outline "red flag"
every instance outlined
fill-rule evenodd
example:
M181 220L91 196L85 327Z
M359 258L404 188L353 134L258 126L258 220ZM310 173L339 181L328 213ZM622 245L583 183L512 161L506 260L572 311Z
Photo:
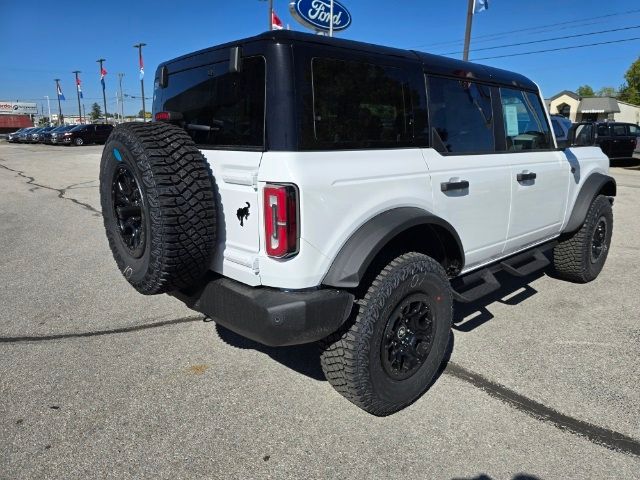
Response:
M272 11L272 19L271 21L272 25L272 29L277 30L281 30L284 28L282 23L278 16L277 15L273 9Z

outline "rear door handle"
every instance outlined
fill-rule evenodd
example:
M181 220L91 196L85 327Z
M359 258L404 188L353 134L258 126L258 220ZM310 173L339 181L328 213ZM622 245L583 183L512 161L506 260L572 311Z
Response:
M461 180L459 181L442 182L441 185L441 191L446 192L446 191L461 190L468 189L469 187L469 182L465 180Z
M521 173L517 173L517 181L520 182L530 180L535 180L537 176L536 173L532 172L526 172Z

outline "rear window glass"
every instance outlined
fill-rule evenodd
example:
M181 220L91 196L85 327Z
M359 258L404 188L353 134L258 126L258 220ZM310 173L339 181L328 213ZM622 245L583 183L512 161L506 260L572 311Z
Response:
M325 58L313 58L312 66L313 112L305 112L313 118L313 129L305 128L303 134L303 146L313 148L325 148L340 149L374 147L395 147L409 145L413 139L412 101L406 72L397 68L354 61L347 61Z
M627 136L628 134L627 126L626 125L618 124L614 124L613 127L613 135L616 136Z
M456 153L489 153L495 150L493 129L494 125L491 102L491 90L488 86L464 80L429 77L428 82L429 110L429 118L432 134L432 144L435 149L441 152Z
M183 117L183 126L197 145L204 148L231 147L240 147L259 148L264 146L264 133L266 69L264 57L249 57L243 59L241 72L229 72L229 61L171 74L168 87L164 90L165 100L163 110L182 113Z
M640 127L639 127L635 125L629 125L629 131L631 135L640 135Z

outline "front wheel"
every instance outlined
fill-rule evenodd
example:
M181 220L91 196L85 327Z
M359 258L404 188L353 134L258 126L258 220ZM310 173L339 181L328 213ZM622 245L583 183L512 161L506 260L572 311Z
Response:
M612 236L613 222L613 215L611 203L608 197L599 194L593 201L589 209L584 223L580 229L567 238L561 241L554 249L554 266L556 273L560 278L579 283L585 283L594 280L600 273L605 263L609 250Z
M326 340L321 357L322 368L327 379L337 391L350 401L371 414L382 416L391 414L411 404L426 390L436 375L444 358L449 339L452 320L452 299L450 286L446 273L440 264L428 256L412 252L401 255L388 264L377 276L362 299L357 302L358 309L356 318Z

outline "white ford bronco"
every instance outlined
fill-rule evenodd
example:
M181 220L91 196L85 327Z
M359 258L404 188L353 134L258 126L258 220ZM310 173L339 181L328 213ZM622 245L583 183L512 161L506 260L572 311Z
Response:
M523 75L428 54L281 30L188 54L160 65L155 75L154 122L121 124L110 135L102 156L100 176L102 210L108 240L118 266L130 284L143 294L169 293L226 328L271 347L319 341L322 347L321 362L326 378L345 398L374 415L388 415L415 401L431 383L443 361L450 336L453 302L471 302L499 288L497 271L523 277L552 263L557 277L580 283L596 279L607 258L613 227L612 206L617 184L608 174L608 159L598 147L577 147L575 131L569 148L558 149L537 85Z

